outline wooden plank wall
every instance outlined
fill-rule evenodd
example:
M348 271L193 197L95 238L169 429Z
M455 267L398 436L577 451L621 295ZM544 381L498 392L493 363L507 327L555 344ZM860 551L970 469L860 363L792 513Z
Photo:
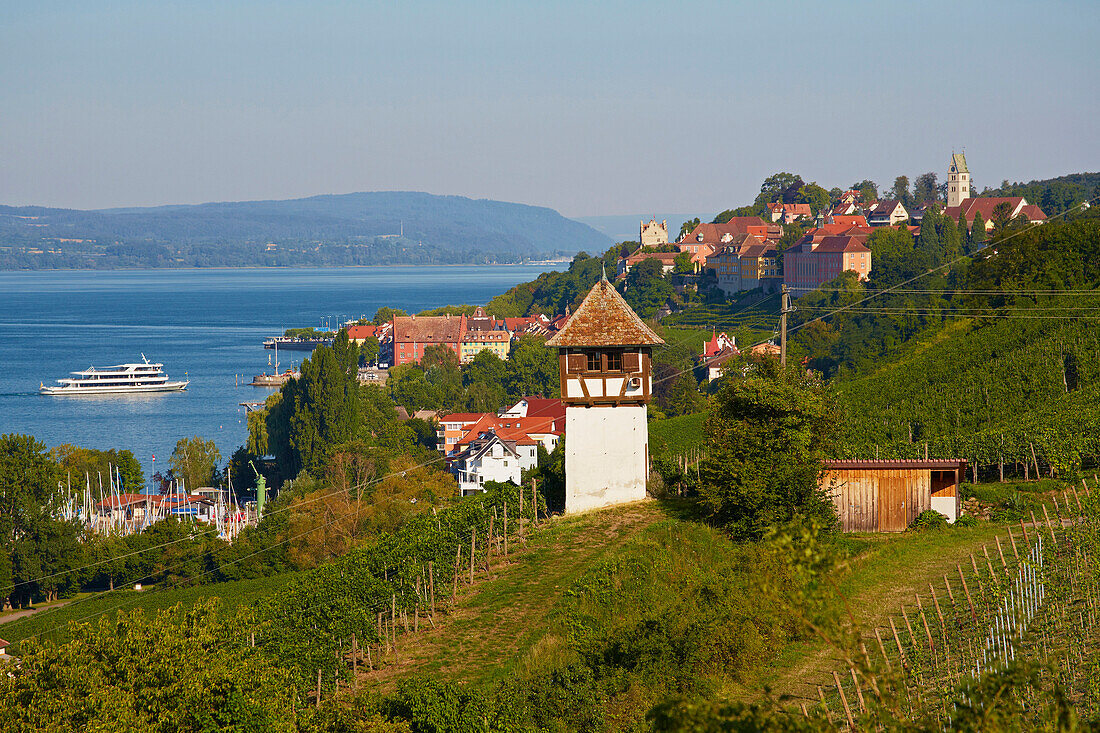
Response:
M842 469L827 471L822 481L822 487L834 502L843 532L902 532L921 512L931 508L931 472L927 469Z

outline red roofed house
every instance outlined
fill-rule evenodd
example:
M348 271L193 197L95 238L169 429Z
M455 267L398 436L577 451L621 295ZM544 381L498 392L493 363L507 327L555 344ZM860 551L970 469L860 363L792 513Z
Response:
M466 315L446 316L406 316L393 318L393 348L395 365L419 362L426 346L443 345L452 350L461 358L461 346L466 330Z
M813 219L813 213L809 204L804 203L796 204L788 204L780 202L766 204L771 217L771 221L789 224L802 217L809 219Z
M730 243L735 236L749 234L765 239L776 239L782 235L782 227L768 224L758 217L734 217L724 224L702 223L698 225L678 242L677 246L681 252L689 252L698 270L708 266L707 260L720 246Z
M455 445L477 422L490 413L454 413L442 416L439 420L440 425L437 431L438 444L437 449L445 453L451 453Z
M522 471L534 467L537 463L537 441L527 436L520 436L507 438L498 434L493 428L480 433L465 446L451 461L451 470L456 476L462 496L483 491L485 482L490 481L520 483Z
M743 234L733 237L730 242L718 248L708 259L708 267L715 270L718 287L728 295L741 291L762 288L766 291L777 289L782 280L782 275L778 262L778 254L775 242L752 235Z
M860 237L849 235L827 235L819 238L807 236L784 253L783 280L790 290L806 292L817 288L848 270L855 271L861 280L866 280L871 270L871 251Z
M909 219L909 215L902 203L896 200L880 200L868 211L867 222L871 227L894 226Z
M714 333L711 340L704 343L703 353L699 359L700 364L704 365L707 370L707 379L711 382L720 377L722 368L728 360L741 354L736 346L734 339L728 337L726 333L718 334Z
M856 226L861 227L868 227L869 225L865 216L861 215L840 215L835 213L825 218L825 224L850 227Z
M639 252L624 258L620 258L618 265L618 275L622 276L628 273L634 266L643 261L649 259L655 259L660 261L662 268L662 272L666 274L674 269L675 263L675 258L681 253L677 252Z
M369 325L358 325L348 326L347 331L349 340L357 344L361 344L369 338L378 338L380 327L367 324Z
M1023 197L980 197L965 199L957 206L945 208L943 214L956 222L961 214L965 217L968 228L972 228L975 219L980 213L985 223L987 231L993 228L994 211L999 205L1004 204L1009 212L1008 218L1026 217L1030 223L1041 223L1048 218L1038 206L1028 204Z
M573 315L560 331L546 342L559 350L560 393L566 406L565 478L566 482L565 511L570 513L620 503L645 499L649 467L647 408L652 392L651 352L653 347L665 343L637 315L605 277L593 286Z

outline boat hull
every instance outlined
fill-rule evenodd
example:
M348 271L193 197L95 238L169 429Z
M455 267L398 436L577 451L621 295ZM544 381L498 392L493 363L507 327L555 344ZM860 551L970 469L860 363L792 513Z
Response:
M168 382L163 384L127 386L113 385L78 387L65 386L61 387L40 387L40 394L54 396L76 396L126 394L172 392L184 391L188 385L190 381Z

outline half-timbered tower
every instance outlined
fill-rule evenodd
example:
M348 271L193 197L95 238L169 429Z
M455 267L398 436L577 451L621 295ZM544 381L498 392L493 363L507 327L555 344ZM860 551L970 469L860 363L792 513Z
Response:
M644 499L649 460L648 447L647 404L652 394L651 347L665 343L637 315L604 276L592 289L566 324L546 345L558 348L561 397L566 406L565 468L566 472L566 513Z

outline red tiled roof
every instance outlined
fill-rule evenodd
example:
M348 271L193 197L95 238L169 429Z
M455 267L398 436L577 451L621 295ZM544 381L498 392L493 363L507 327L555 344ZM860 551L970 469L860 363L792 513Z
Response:
M377 336L379 330L377 326L371 325L354 325L347 328L348 339L364 339Z
M813 251L817 253L840 252L870 252L869 248L857 237L840 235L838 236L827 236L822 239L820 243Z
M642 321L607 279L600 279L589 292L581 304L560 331L546 342L548 346L565 347L622 346L663 345L663 340Z
M867 227L868 224L865 216L859 215L832 215L832 225L856 226ZM830 224L826 222L826 226L830 226Z
M395 342L410 342L439 344L444 343L456 343L460 342L465 331L466 317L462 316L398 316L393 319L394 338Z
M1025 215L1032 221L1041 221L1047 218L1044 212L1037 206L1029 204L1021 197L972 197L962 201L958 207L947 207L943 213L955 221L959 218L959 214L963 213L968 224L972 224L977 214L981 214L984 221L988 222L993 216L994 209L1001 204L1008 204L1011 210L1021 209L1018 215Z
M1048 218L1043 211L1036 205L1028 204L1021 208L1020 215L1025 216L1031 221L1044 221Z
M466 424L473 423L489 413L453 413L441 417L439 422L448 423L460 422Z
M632 266L647 259L657 259L661 261L663 266L673 263L676 257L679 256L680 252L639 252L626 258L627 264Z
M718 245L726 235L733 236L744 234L755 234L767 237L769 225L758 217L734 217L728 222L723 224L707 223L702 223L680 240L680 244L703 244ZM702 240L698 239L701 234Z

